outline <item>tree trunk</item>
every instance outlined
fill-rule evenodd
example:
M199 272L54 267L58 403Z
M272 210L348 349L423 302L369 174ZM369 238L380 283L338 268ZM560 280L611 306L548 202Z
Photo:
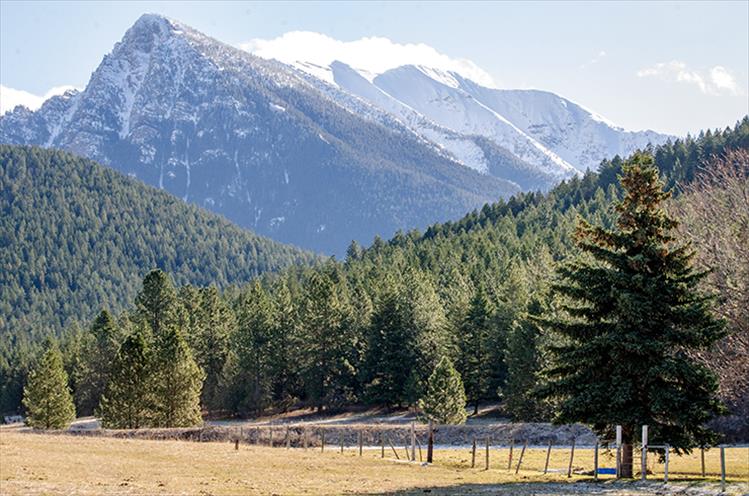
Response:
M623 478L633 478L633 446L630 442L626 442L622 444L621 452L621 467L620 476Z

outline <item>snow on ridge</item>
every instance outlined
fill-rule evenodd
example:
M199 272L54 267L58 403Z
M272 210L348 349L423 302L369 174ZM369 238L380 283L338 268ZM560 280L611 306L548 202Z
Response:
M47 148L51 146L66 124L70 121L77 110L80 103L80 92L76 90L67 90L62 97L71 100L70 106L63 115L60 121L56 122L50 130L49 128L49 139L45 142L44 147Z

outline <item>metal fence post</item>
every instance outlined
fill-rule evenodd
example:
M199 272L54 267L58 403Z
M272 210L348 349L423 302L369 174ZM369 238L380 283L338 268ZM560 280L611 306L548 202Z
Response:
M599 455L599 443L597 438L594 450L594 480L598 481L598 477ZM548 457L547 455L547 459L548 461ZM547 464L548 466L548 462L547 460Z
M648 426L643 424L642 429L642 441L641 464L641 480L645 482L647 475L647 457L648 435Z
M664 478L664 483L668 483L669 467L669 455L670 447L667 443L665 446L665 457Z
M622 426L618 425L616 427L616 477L617 479L621 478L621 454L622 432Z

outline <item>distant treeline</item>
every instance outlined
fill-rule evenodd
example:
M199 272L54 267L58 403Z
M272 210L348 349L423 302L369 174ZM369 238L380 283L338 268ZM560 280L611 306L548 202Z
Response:
M527 193L484 207L460 220L432 226L424 232L397 233L389 242L378 238L366 249L353 242L343 262L332 260L314 267L297 266L275 274L264 274L248 285L219 290L214 286L173 285L171 277L158 273L158 291L146 284L127 310L117 315L105 313L84 328L73 325L62 335L60 344L79 415L94 413L107 386L98 382L114 373L111 369L122 346L147 321L147 301L164 302L157 328L178 328L204 378L200 401L204 410L229 414L250 415L270 410L283 410L299 404L331 409L362 402L396 406L413 404L425 394L426 380L442 357L447 357L461 375L469 405L500 399L507 414L521 420L547 419L552 405L530 393L544 380L541 371L548 365L550 344L558 337L542 331L538 318L554 316L559 310L551 289L557 262L579 254L571 236L580 217L596 225L611 227L616 217L610 205L622 195L617 178L624 161L618 157L602 163L599 170L561 184L547 194ZM650 151L668 186L677 194L704 166L731 149L749 149L749 117L733 128L668 143ZM39 349L36 341L4 340L0 345L1 408L5 411L18 411L25 375ZM145 348L158 351L158 344L146 329L142 335Z

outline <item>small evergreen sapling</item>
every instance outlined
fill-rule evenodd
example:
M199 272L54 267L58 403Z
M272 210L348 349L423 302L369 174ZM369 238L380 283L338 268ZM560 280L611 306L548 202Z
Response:
M429 419L441 424L463 424L467 418L466 409L466 397L461 377L448 358L442 357L428 380L426 394L419 402L420 408Z

